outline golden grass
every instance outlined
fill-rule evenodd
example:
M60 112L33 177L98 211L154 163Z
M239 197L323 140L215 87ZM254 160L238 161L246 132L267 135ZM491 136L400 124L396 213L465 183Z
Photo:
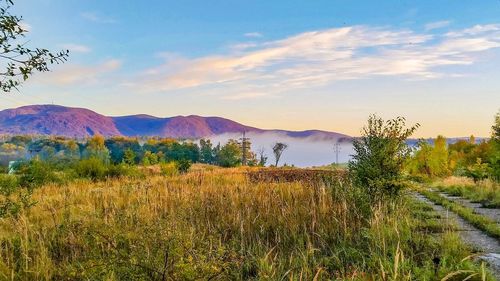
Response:
M152 176L144 180L122 179L96 183L85 181L76 181L65 186L49 185L35 191L33 198L39 203L16 219L5 219L0 222L0 239L6 241L14 239L19 240L20 245L6 245L1 252L3 277L9 276L12 264L19 264L38 278L43 276L47 277L57 273L57 268L64 267L76 262L86 262L88 252L95 252L97 248L110 247L105 240L112 239L116 243L117 234L126 235L128 240L137 242L149 230L168 239L181 239L183 243L211 243L210 248L218 248L221 244L237 241L240 255L248 249L261 248L267 250L275 248L274 252L286 251L298 236L304 237L305 249L312 252L318 244L325 243L325 238L346 237L346 224L352 231L360 221L342 204L335 204L335 199L324 188L316 189L297 183L249 184L245 175L240 169L195 171L183 176L171 177ZM100 240L94 246L89 246L88 237L82 237L82 232L90 232ZM242 256L231 257L236 265L242 263ZM290 254L298 258L303 253L293 253L295 247L290 247ZM66 228L62 237L54 237L61 228ZM144 251L157 251L152 249L156 245L145 245ZM194 251L198 247L194 245L184 245ZM182 258L190 258L186 251ZM23 256L23 261L15 260ZM107 253L98 253L100 257ZM15 251L21 252L18 256Z
M63 186L48 185L34 191L33 197L38 203L15 218L0 219L0 280L7 280L273 280L329 280L335 278L353 280L401 280L414 278L416 274L430 276L433 268L429 264L436 249L422 242L428 239L413 230L410 208L390 204L373 208L373 217L367 220L361 194L348 184L321 182L249 182L246 173L248 169L225 169L196 167L189 174L168 177L160 176L154 171L144 179L123 178L94 183L80 179ZM453 253L458 260L470 252ZM441 274L447 274L447 267Z

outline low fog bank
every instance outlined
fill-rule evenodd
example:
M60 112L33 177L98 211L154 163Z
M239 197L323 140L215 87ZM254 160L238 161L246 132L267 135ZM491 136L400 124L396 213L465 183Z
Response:
M272 147L276 142L282 142L288 144L288 148L283 154L280 160L280 166L284 164L293 165L300 167L320 166L335 163L336 159L336 155L334 147L335 143L339 142L340 148L339 157L339 163L347 163L353 151L352 144L349 140L343 139L338 140L334 139L319 139L311 137L305 138L295 138L287 136L283 134L275 133L249 133L245 136L250 138L252 151L257 152L262 146L268 158L267 165L274 164L274 157ZM215 136L209 138L215 146L218 143L224 144L230 139L238 139L242 137L241 134L224 134Z

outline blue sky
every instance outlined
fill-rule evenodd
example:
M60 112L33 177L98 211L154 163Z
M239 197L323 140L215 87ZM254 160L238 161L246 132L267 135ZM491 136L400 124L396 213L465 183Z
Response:
M125 1L29 0L16 2L13 13L23 15L31 44L56 50L70 48L71 56L67 64L54 67L53 73L37 75L21 88L21 92L1 96L0 109L35 103L52 103L89 108L107 115L146 113L159 116L187 115L191 114L224 116L246 124L264 128L301 129L322 129L357 135L369 113L377 113L387 118L399 115L406 116L410 122L419 122L422 126L416 135L426 137L442 134L449 136L488 135L494 115L500 106L500 1L198 1Z

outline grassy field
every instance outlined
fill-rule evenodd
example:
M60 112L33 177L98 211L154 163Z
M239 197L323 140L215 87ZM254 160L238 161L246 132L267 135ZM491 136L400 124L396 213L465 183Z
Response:
M194 166L188 174L167 177L156 174L154 168L146 178L123 178L97 182L79 180L65 184L50 184L36 189L33 198L38 203L16 216L0 219L0 280L9 280L440 280L448 276L449 280L461 280L472 275L471 280L492 280L471 258L471 252L448 227L439 223L438 216L430 207L404 196L397 202L368 207L365 193L353 187L345 180L334 177L308 178L302 181L293 179L280 181L279 177L249 176L244 168L224 169Z

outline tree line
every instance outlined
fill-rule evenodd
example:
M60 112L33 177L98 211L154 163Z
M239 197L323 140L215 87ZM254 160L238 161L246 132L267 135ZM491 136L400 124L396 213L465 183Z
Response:
M467 140L460 140L449 145L447 139L443 136L438 136L432 144L425 140L421 140L417 145L418 149L408 161L406 165L408 173L416 179L426 180L438 177L444 177L453 175L470 177L476 181L482 180L488 178L498 181L500 180L500 111L495 117L491 137L478 142L473 135Z
M9 162L30 159L36 159L54 164L65 165L75 161L92 158L97 159L105 164L152 165L170 162L180 162L199 163L229 167L234 167L242 165L244 161L247 166L265 166L269 159L262 147L257 153L250 149L251 143L249 138L245 138L241 141L230 139L224 144L214 144L208 139L202 139L197 142L171 139L152 138L144 139L124 137L115 137L107 138L97 135L84 140L78 140L62 137L49 137L17 136L5 137L0 143L0 165L7 167ZM275 165L277 166L283 152L289 146L278 142L272 148L275 159Z

